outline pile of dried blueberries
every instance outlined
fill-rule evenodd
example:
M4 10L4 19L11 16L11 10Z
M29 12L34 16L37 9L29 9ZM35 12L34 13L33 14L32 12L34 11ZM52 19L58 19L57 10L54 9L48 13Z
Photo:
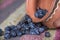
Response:
M36 23L32 22L32 19L27 15L26 15L23 20L19 22L15 27L15 25L9 26L8 25L5 29L4 36L4 38L7 39L18 36L22 37L20 36L24 35L28 35L26 34L33 35L39 35L45 31L49 29L41 23L39 22L40 23ZM50 37L50 33L48 32L47 31L45 36L47 37Z

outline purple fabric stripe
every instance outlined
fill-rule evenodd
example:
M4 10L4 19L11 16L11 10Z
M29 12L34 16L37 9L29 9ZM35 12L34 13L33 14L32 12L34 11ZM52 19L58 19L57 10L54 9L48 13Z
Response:
M7 18L9 18L7 17L11 14L19 7L26 1L24 0L17 0L15 1L11 4L2 9L0 9L0 23L1 23Z
M43 39L44 37L44 33L38 36L39 35L26 35L21 37L20 40L45 40Z
M60 29L58 29L57 28L56 33L54 40L60 40Z
M0 9L4 9L5 7L13 3L15 0L3 0L3 2L0 6Z

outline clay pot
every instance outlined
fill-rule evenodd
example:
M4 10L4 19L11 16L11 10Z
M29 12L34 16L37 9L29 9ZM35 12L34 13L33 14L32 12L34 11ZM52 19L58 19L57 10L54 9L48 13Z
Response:
M57 4L57 6L54 11L52 15L51 16L53 17L51 17L46 21L43 23L46 25L50 28L55 28L60 27L60 0Z
M59 0L36 0L36 1L35 0L27 0L27 3L26 4L27 4L26 9L27 11L26 11L27 13L32 19L33 22L43 22L44 25L48 26L49 28L55 28L58 27L57 25L54 25L59 23L56 20L58 20L60 18L60 3L58 3L59 2ZM42 8L42 9L45 9L49 11L46 14L44 17L39 19L35 17L34 14L36 11L37 8ZM51 16L52 16L52 19ZM57 6L57 5L59 5ZM58 6L59 6L59 7ZM58 8L57 7L58 7ZM57 9L56 8L57 8ZM53 13L52 13L53 12ZM49 18L50 18L50 19ZM49 20L48 20L49 19ZM60 25L60 24L59 25Z
M26 11L29 16L31 17L33 22L41 22L45 20L47 20L45 19L49 16L53 9L55 5L56 1L57 0L35 0L37 1L33 0L27 0L26 6L26 10L28 11ZM38 7L44 9L46 9L48 11L44 17L39 19L40 18L36 18L34 15L34 14L36 11L36 10Z

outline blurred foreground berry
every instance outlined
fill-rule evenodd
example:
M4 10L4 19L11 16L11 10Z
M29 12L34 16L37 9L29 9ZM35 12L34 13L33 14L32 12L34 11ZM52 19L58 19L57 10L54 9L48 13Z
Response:
M45 32L45 37L50 37L51 36L49 32Z

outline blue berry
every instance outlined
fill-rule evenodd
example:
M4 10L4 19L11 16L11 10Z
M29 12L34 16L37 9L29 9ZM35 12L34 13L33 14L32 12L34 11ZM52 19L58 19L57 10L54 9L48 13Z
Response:
M29 33L29 31L27 30L23 30L25 31L22 31L23 36L24 35Z
M25 17L25 21L29 22L28 23L32 22L32 20L27 14Z
M39 30L40 33L44 32L46 30L42 27L40 27Z
M37 35L34 29L30 29L30 34L33 35Z
M38 27L42 26L40 22L34 24Z
M18 28L16 26L11 30L16 31Z
M30 31L31 36L32 35L36 35L36 34L34 31Z
M29 28L27 24L26 26L25 24L24 29L29 30Z
M5 29L5 31L10 31L11 30L10 26L7 26Z
M9 35L10 31L5 31L6 35L8 33Z
M22 32L22 35L26 34L26 31L24 29Z
M40 26L42 27L46 30L50 29L46 26Z
M19 25L17 25L17 29L21 29L22 27Z
M45 17L45 15L47 11L48 10L44 10L40 8L40 9L37 10L35 14L35 17L40 18L42 18L44 15Z
M37 11L35 14L35 17L39 18L39 16L37 15L39 15Z
M29 30L24 30L25 35L26 34L29 34Z
M17 36L22 36L22 32L18 30L17 31Z
M29 23L30 28L35 28L35 24L31 22L32 23Z
M16 25L20 25L20 26L25 22L21 21Z
M36 28L34 29L37 35L41 34L40 33L38 28Z
M20 26L23 27L25 26L25 23L24 23Z
M0 36L4 35L3 34L3 32L1 28L0 30Z
M28 30L29 29L29 25L27 24L23 24L21 29Z
M27 30L25 28L21 28L21 31Z
M11 27L11 29L15 28L15 25L9 26Z
M4 37L6 39L10 39L11 38L10 34L5 34Z
M27 30L26 29L25 34L29 34L29 30Z
M49 32L45 32L45 37L50 37L50 33Z
M11 33L10 33L12 37L16 37L16 32L15 31L11 31Z
M27 18L28 23L32 21L29 17L28 20Z

